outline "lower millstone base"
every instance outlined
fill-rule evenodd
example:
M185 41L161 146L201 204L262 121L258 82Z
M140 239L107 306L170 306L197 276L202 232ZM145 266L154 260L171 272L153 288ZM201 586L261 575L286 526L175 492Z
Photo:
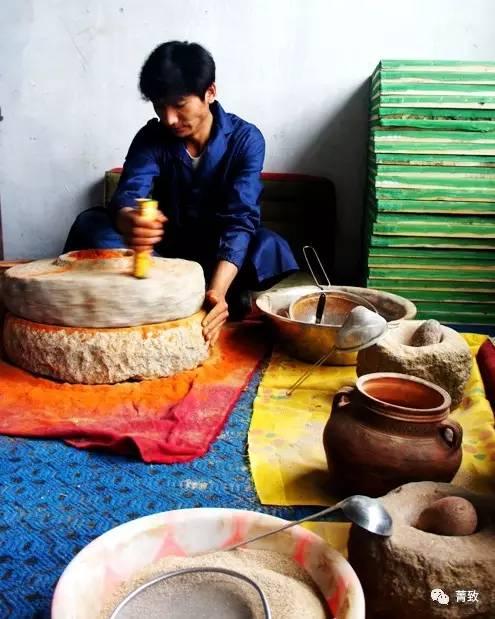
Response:
M187 318L163 323L125 328L83 328L46 325L29 321L8 314L5 319L3 335L4 350L8 358L16 365L33 373L70 383L87 384L109 384L136 379L150 379L169 376L182 371L196 368L208 357L209 351L202 334L201 322L206 313L202 311Z

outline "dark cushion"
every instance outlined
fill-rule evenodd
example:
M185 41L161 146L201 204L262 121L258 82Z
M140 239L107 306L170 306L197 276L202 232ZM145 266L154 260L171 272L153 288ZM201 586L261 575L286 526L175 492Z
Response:
M335 214L336 208L334 184L326 178L306 175L278 173L262 173L264 188L261 203L261 219L264 226L278 233L288 241L300 265L304 268L304 260L302 256L302 246L311 244L318 252L331 279L333 259L335 230ZM104 203L107 207L119 181L121 169L115 168L105 173L104 184Z

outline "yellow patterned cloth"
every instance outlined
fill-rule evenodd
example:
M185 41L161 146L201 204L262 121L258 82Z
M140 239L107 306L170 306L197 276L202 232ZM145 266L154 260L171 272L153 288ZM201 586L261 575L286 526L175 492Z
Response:
M258 495L262 504L279 505L332 505L338 500L328 492L328 475L321 434L330 414L333 395L344 385L353 383L356 378L355 367L318 367L304 384L289 397L284 396L286 391L309 366L275 351L259 386L248 438L248 450L252 474ZM487 400L475 356L486 336L475 334L464 334L474 359L472 374L466 388L463 401L451 416L461 424L464 432L462 465L453 482L474 491L495 493L495 434L493 413ZM348 526L342 525L315 523L313 528L334 546L345 547Z

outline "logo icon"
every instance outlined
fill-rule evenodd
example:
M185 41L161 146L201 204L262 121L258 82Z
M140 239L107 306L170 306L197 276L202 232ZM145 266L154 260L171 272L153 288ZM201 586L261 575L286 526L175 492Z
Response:
M431 599L442 605L448 605L450 600L449 596L445 593L444 593L442 589L438 588L436 588L431 591Z

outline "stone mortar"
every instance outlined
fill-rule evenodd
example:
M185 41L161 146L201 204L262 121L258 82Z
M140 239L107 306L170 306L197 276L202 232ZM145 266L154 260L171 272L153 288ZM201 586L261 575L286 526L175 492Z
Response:
M203 336L201 322L206 313L202 311L189 317L165 323L126 328L98 329L66 327L40 324L7 314L4 324L3 339L5 353L14 364L33 373L71 383L94 384L109 384L134 379L149 379L168 376L199 366L208 356L209 350Z
M349 560L360 580L365 594L368 619L417 619L421 617L430 619L470 617L478 619L493 619L495 612L495 497L475 494L450 484L427 482L405 484L382 497L381 501L392 517L394 530L391 537L385 538L371 534L355 525L351 527L349 543ZM447 496L460 496L471 502L477 511L479 523L477 531L473 535L461 536L445 536L424 532L414 527L421 512L437 500ZM450 598L449 606L441 605L431 599L431 590L441 588ZM477 591L479 602L457 602L456 591Z
M458 406L462 400L464 389L472 369L472 357L468 346L464 339L454 330L442 325L442 340L437 344L422 346L413 346L409 345L416 330L424 322L416 320L401 321L397 326L390 328L385 336L375 345L359 352L357 356L357 376L377 372L395 372L415 376L434 383L444 388L452 398L452 408Z

